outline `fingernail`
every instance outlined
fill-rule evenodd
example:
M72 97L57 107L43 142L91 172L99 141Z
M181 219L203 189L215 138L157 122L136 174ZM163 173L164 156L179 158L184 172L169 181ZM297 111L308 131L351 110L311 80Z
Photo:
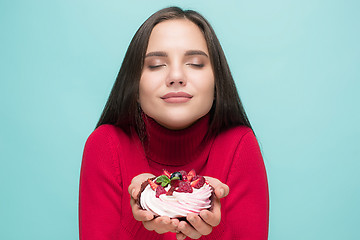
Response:
M131 193L131 196L134 198L135 189L133 189Z
M201 217L206 219L208 216L209 215L205 212L203 212L201 216Z
M189 217L189 220L192 224L195 220L194 217Z
M225 194L224 189L221 188L220 191L220 196L223 197L224 197Z

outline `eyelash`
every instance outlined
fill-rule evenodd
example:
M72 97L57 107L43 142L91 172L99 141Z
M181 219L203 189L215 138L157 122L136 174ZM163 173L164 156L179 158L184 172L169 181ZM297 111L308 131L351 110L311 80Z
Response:
M147 67L151 70L154 70L161 67L166 66L165 64L160 64L162 65L150 65ZM203 68L204 66L204 64L195 64L189 63L185 65L196 67L194 68Z
M148 68L151 69L156 69L160 67L161 67L166 65L163 64L159 65L149 65Z
M196 68L200 68L204 67L204 64L189 64L191 63L187 64L188 65L196 67Z

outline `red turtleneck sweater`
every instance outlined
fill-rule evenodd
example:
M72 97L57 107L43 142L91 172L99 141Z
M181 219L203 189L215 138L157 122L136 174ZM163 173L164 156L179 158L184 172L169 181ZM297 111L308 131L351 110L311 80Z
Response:
M148 134L147 141L142 145L137 135L127 136L120 128L110 125L103 125L96 129L89 137L85 146L81 170L79 212L80 240L126 240L149 239L169 240L176 239L174 233L168 233L160 235L153 231L146 230L141 223L133 218L127 190L132 178L139 174L149 172L159 176L164 168L171 172L181 170L189 171L194 168L198 174L217 178L231 188L228 196L221 200L222 206L221 210L222 216L221 223L215 227L210 235L201 237L201 239L220 239L263 240L267 239L269 206L268 201L268 190L266 173L260 150L256 139L251 129L243 126L236 127L223 132L214 138L204 140L208 127L209 117L205 116L196 123L187 129L176 131L169 130L159 125L151 119L146 123Z

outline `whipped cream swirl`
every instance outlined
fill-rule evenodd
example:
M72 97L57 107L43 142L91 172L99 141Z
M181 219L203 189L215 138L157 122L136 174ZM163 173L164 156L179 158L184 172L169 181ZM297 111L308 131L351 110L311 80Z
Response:
M140 204L142 208L151 212L156 216L168 216L171 218L182 217L186 217L188 213L194 213L199 214L200 211L211 207L211 202L210 197L212 194L212 189L209 184L205 183L200 189L193 188L193 193L188 193L178 192L174 191L172 197L165 194L162 194L157 198L154 190L151 189L150 185L147 185L143 192L141 194L140 200ZM170 188L169 186L166 188Z

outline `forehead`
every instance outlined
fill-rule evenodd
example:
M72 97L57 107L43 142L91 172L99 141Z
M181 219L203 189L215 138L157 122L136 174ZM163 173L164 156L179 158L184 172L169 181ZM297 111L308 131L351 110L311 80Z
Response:
M189 20L185 19L177 19L173 20L167 20L160 23L155 26L152 31L149 40L147 52L156 51L163 50L161 51L172 50L185 50L194 49L201 50L208 53L207 44L203 34L197 25Z

